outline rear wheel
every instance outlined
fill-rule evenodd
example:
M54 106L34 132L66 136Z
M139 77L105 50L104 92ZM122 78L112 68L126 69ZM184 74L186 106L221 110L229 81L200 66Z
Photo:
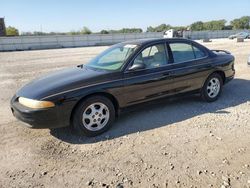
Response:
M218 99L220 95L222 90L223 82L221 76L217 73L212 73L207 79L201 91L201 95L204 100L208 102L212 102L217 100Z
M115 109L113 104L108 98L101 96L93 96L89 98L88 98L79 104L76 109L73 115L73 126L77 133L82 135L89 136L95 136L100 134L108 130L111 126L115 118Z

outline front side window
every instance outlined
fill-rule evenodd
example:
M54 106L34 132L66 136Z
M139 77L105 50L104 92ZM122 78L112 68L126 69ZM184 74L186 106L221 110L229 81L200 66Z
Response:
M154 45L146 48L136 57L133 63L133 64L142 63L145 65L145 68L155 68L167 65L167 57L166 53L165 46L164 44L157 44L159 45Z
M85 65L88 67L103 70L113 71L117 71L121 70L122 67L126 61L136 49L139 46L132 44L117 44L119 45L115 45L105 51L93 59L88 63Z
M206 54L201 50L196 47L191 45L192 44L182 43L170 43L169 45L171 49L173 55L174 63L179 63L189 61L196 59L198 59L206 56Z

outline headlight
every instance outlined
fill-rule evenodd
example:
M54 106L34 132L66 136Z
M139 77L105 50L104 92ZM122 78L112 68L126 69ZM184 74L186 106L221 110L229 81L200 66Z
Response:
M56 105L52 102L48 101L41 101L25 98L23 97L19 97L18 99L19 103L27 107L35 109L48 108L53 107Z

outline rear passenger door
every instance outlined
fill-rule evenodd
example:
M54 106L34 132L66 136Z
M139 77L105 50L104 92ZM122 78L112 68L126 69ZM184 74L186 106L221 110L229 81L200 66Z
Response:
M210 60L209 60L207 52L193 43L191 42L170 42L169 45L170 53L172 61L172 65L173 63L171 74L173 78L174 84L174 93L181 93L194 90L201 88L206 75L209 71L209 67ZM205 66L208 65L207 67Z

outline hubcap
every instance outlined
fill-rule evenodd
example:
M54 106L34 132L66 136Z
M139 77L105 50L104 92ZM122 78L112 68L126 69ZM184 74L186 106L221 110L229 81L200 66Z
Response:
M210 98L214 98L219 94L220 88L220 82L218 78L212 78L209 82L207 86L207 93Z
M107 123L110 115L108 107L105 104L101 103L93 103L86 108L83 113L82 120L83 124L85 128L91 131L97 131L103 128Z

